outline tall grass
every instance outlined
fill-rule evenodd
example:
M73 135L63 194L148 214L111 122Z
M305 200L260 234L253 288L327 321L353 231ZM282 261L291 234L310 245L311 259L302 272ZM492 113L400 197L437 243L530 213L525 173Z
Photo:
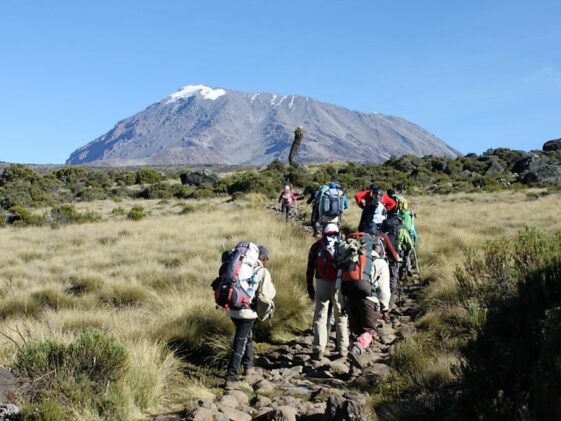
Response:
M265 210L260 202L215 200L194 205L185 213L183 203L171 200L166 203L143 201L148 217L134 222L112 212L115 206L108 202L79 205L77 209L94 211L112 219L102 223L62 226L56 229L37 227L3 229L0 243L0 330L13 338L15 343L5 339L0 348L0 364L11 366L18 357L23 340L14 328L30 343L54 341L65 346L72 343L88 329L95 328L123 343L132 367L123 377L120 393L114 395L121 409L113 415L119 419L131 419L143 412L161 409L202 394L213 393L212 383L184 376L191 372L189 361L222 363L223 352L217 344L228 341L234 327L222 310L215 309L210 283L216 277L222 251L245 239L267 245L270 251L270 271L278 292L276 313L273 321L258 327L259 340L284 340L304 323L306 312L304 280L306 252L312 240L297 227L286 223ZM84 417L103 418L103 414L90 408L82 413ZM125 209L132 208L133 203L119 203ZM77 418L81 413L79 408L71 406Z
M422 270L422 279L426 284L418 301L420 313L416 319L418 333L404 341L393 351L392 363L398 370L398 379L392 378L400 388L380 387L384 392L383 400L393 411L393 416L404 417L411 416L432 418L452 415L438 412L444 408L451 408L458 384L462 377L465 357L461 350L474 338L476 328L486 322L487 310L480 305L483 291L473 288L469 289L456 278L457 268L470 265L470 257L486 249L485 241L505 236L493 246L494 253L488 255L486 277L479 280L488 288L507 287L512 268L504 265L504 259L500 258L501 250L511 248L512 236L526 226L534 226L550 232L561 231L561 221L557 216L561 200L558 194L543 195L541 191L528 193L524 192L510 192L411 197L409 201L411 207L417 214L416 222L420 236L418 251ZM447 404L443 404L442 399L451 399ZM531 243L526 242L523 247L532 247ZM388 395L386 390L394 390Z

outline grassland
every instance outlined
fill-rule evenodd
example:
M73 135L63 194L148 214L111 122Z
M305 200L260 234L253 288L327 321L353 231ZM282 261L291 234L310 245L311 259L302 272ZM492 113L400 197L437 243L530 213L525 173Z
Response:
M231 324L221 311L215 309L209 284L215 278L221 251L244 239L266 244L271 250L270 268L278 291L277 312L272 324L262 324L258 331L258 340L282 341L309 324L304 278L306 253L312 239L295 225L287 224L265 209L266 199L252 195L244 200L213 199L208 201L148 200L100 201L77 205L78 211L94 211L102 216L102 222L51 227L4 228L0 232L0 330L6 335L0 345L0 364L10 366L22 361L22 351L49 339L72 349L81 349L80 344L101 332L123 345L126 358L122 374L104 394L102 403L90 402L86 405L77 395L71 399L57 395L37 395L32 403L48 406L53 400L62 404L64 414L83 419L107 418L109 414L116 419L134 419L142 414L180 406L191 398L217 393L216 377L220 372L232 329ZM484 241L497 235L513 233L526 225L535 225L548 231L561 229L558 211L561 200L557 194L541 195L541 191L525 192L504 191L496 193L437 195L410 197L410 207L416 212L420 239L419 254L426 287L419 302L418 333L400 345L394 355L394 366L399 369L391 387L376 391L376 404L394 402L413 389L430 391L457 378L462 362L460 347L465 341L461 327L468 316L459 301L459 287L454 275L455 268L463 263L465 250L481 247ZM137 222L126 217L132 207L141 204L147 216ZM360 211L354 204L345 216L345 224L352 225L358 222ZM108 339L102 343L114 350L119 348ZM310 209L302 205L300 212L306 216Z
M220 369L220 358L232 329L230 321L214 306L210 284L216 275L222 250L245 238L266 245L271 251L270 267L278 292L276 320L259 328L259 339L283 340L301 325L305 312L304 268L306 255L302 252L312 241L295 227L284 223L267 211L258 198L256 201L236 202L217 200L201 203L142 201L149 216L139 221L130 221L113 209L118 207L128 210L137 202L94 202L86 207L103 215L106 222L63 226L54 230L48 227L13 228L1 230L0 246L4 251L0 257L0 330L16 341L5 340L0 349L0 363L11 366L24 344L51 340L70 345L88 328L97 328L125 345L129 367L114 397L117 402L114 417L130 420L144 412L157 410L217 391L204 372L187 363L193 361ZM68 410L76 416L94 419L102 415L93 408L81 408L81 400L68 403Z

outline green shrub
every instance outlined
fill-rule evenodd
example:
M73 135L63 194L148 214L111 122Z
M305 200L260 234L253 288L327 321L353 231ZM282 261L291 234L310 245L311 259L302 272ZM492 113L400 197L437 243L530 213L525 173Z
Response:
M142 168L137 171L135 176L135 180L136 184L152 184L160 182L163 178L160 173L155 170L151 168Z
M475 333L474 338L463 351L466 360L464 378L461 385L460 418L483 419L557 419L561 414L561 402L558 398L561 394L561 312L558 307L561 300L561 235L548 235L535 229L528 228L518 234L514 239L505 237L489 242L478 252L473 251L468 255L462 268L457 271L456 276L463 293L463 302L469 316L475 308L479 314L471 325Z
M127 214L127 213L125 209L121 207L116 207L118 208L114 208L111 213L114 215L119 216L126 216Z
M143 219L145 216L145 212L144 207L139 205L134 205L131 209L127 215L127 218L135 221Z
M20 206L15 206L10 209L10 213L8 217L8 223L17 226L39 226L44 223L44 219L42 216L34 214L28 209L24 207Z
M50 213L51 221L57 224L84 223L88 223L97 222L101 220L101 215L95 212L91 211L80 213L77 211L74 204L63 204L52 209Z
M38 412L44 411L48 414L60 415L54 408L58 404L66 420L74 408L79 409L90 408L106 419L112 418L117 410L114 397L128 370L128 357L125 347L116 340L98 330L91 329L86 331L72 343L66 345L54 340L27 343L17 353L14 367L17 372L33 381L30 388L24 397L28 399L30 405L38 405Z

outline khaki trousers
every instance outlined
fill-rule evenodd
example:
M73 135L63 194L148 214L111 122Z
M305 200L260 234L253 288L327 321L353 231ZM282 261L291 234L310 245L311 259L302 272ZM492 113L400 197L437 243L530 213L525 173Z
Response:
M323 353L326 347L328 338L328 327L327 329L329 303L332 302L336 328L336 344L338 352L342 355L346 355L348 351L349 340L347 316L342 314L341 307L342 298L340 292L335 289L336 281L327 281L316 278L315 297L314 328L314 334L313 349Z

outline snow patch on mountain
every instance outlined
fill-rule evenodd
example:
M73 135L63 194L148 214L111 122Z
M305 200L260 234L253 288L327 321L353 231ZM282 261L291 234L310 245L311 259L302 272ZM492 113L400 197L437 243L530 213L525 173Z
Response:
M177 91L170 95L167 99L167 103L175 102L181 99L185 99L193 96L199 93L204 99L213 100L213 101L226 94L226 91L223 89L214 89L204 85L188 85L181 88Z

